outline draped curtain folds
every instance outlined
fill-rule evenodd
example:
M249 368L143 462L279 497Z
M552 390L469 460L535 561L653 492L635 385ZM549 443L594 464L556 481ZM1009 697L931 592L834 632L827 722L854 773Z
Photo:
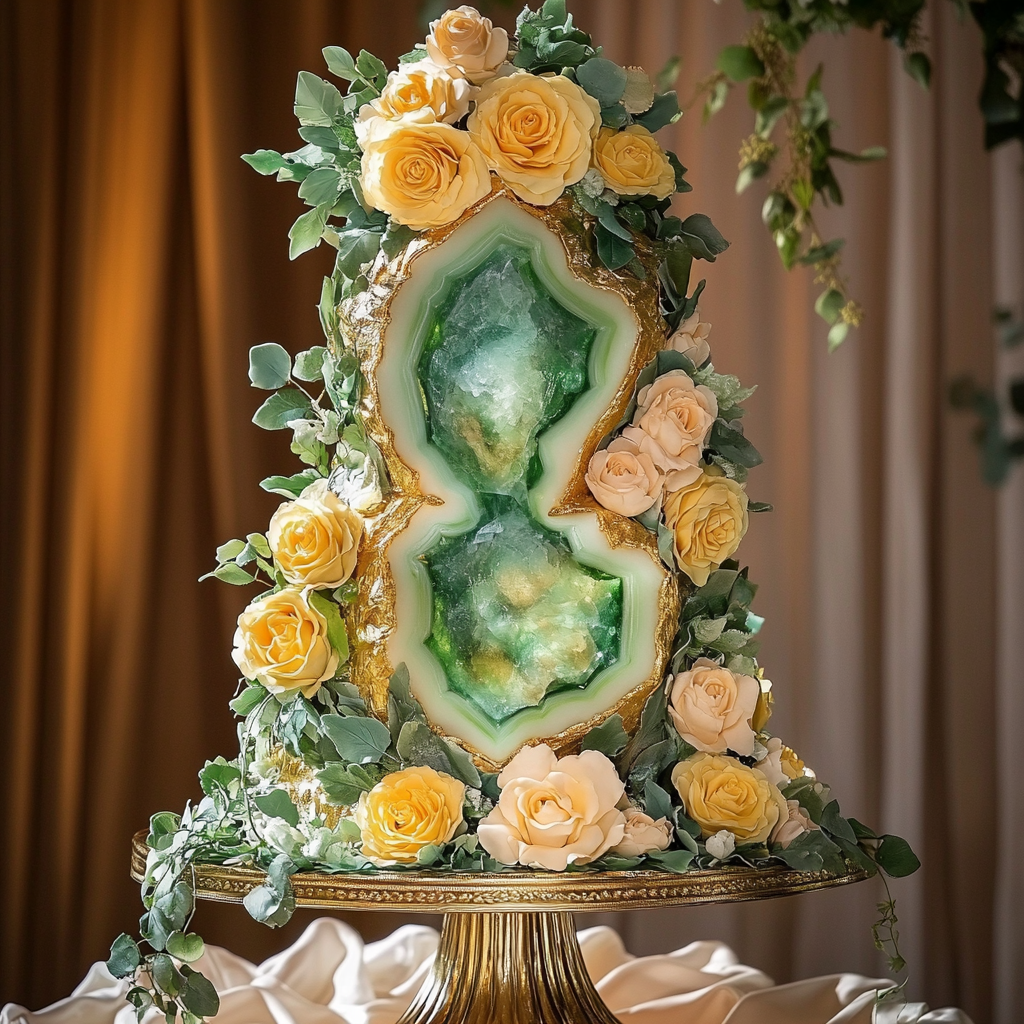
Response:
M237 158L244 151L297 146L289 102L298 69L321 70L320 46L366 47L392 64L419 34L417 0L379 6L364 0L305 0L287 5L237 0L12 0L0 6L2 115L2 510L4 677L0 698L7 755L0 927L0 998L38 1006L64 995L139 912L136 887L126 877L129 838L154 809L183 807L204 759L236 745L227 702L236 678L227 653L241 592L196 581L220 541L264 526L276 502L256 482L291 465L285 435L266 435L248 422L259 396L246 385L247 346L275 339L294 351L317 342L319 279L331 266L326 248L288 264L285 234L300 207L292 189L261 180ZM753 498L774 502L775 514L755 517L743 549L766 621L762 661L777 687L775 727L833 787L847 813L909 837L923 858L922 873L894 886L914 996L1007 1024L1022 1002L1021 798L1012 744L1024 721L1015 643L1024 625L1021 471L998 497L981 485L967 421L947 409L945 387L960 372L991 379L990 306L1024 298L1024 220L1019 147L986 157L975 99L981 72L977 32L937 4L926 27L937 69L931 94L905 76L887 44L862 33L812 46L804 67L823 57L841 147L889 146L887 162L842 172L848 203L823 217L827 232L847 236L846 270L868 318L835 355L827 355L807 273L784 274L759 219L762 188L734 197L736 149L751 120L739 93L706 129L695 110L667 133L695 185L678 210L708 212L734 246L713 266L699 265L717 367L762 387L749 404L748 431L766 458L748 485ZM631 950L643 954L719 937L779 982L812 974L882 970L868 932L882 888L870 883L779 903L614 915ZM748 23L739 0L578 0L573 10L616 60L657 70L673 52L683 55L682 95ZM209 938L256 960L288 940L248 921L240 909L202 906L196 924ZM351 915L371 938L391 930L398 917Z

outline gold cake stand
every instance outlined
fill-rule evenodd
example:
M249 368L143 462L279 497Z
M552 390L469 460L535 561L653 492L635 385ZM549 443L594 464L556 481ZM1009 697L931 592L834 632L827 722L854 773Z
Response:
M783 868L752 869L733 867L679 874L651 871L551 874L520 872L485 874L379 872L371 875L300 873L291 878L297 905L321 909L363 909L444 914L440 944L431 974L398 1024L617 1024L617 1019L602 1002L588 976L576 936L572 913L745 901L790 895L857 882L869 876L858 868L842 874L800 872ZM237 903L266 879L262 870L201 863L195 869L196 898ZM147 851L145 830L133 839L131 875L138 882L144 876Z

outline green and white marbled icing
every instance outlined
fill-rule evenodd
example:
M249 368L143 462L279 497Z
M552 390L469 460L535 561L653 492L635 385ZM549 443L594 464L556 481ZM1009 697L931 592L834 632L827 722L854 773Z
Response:
M579 281L569 273L560 241L545 225L506 200L496 200L459 228L442 245L416 258L409 279L393 300L378 377L382 415L393 431L398 455L420 474L422 490L443 499L443 506L422 506L388 552L396 587L396 629L387 647L392 664L406 663L415 693L432 722L499 762L523 743L548 736L609 709L653 672L661 570L644 551L610 548L593 514L549 515L567 485L587 437L612 400L630 364L637 335L637 322L622 298Z

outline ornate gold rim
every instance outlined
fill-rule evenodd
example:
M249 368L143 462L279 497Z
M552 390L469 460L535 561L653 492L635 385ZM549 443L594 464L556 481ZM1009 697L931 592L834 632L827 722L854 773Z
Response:
M415 872L411 873L340 874L302 873L291 876L297 905L320 909L362 909L416 913L460 913L506 911L605 911L755 900L785 896L858 882L870 876L859 868L842 875L801 872L781 867L761 868L730 867L677 874L653 871L604 872L595 874L514 872L496 874ZM196 897L213 901L238 903L267 877L263 872L252 868L201 863L195 865ZM137 832L132 841L131 878L142 881L147 854L146 831Z
M423 503L435 503L438 499L421 491L418 474L404 463L395 446L393 433L381 416L377 372L382 353L381 340L391 321L391 302L399 285L408 280L417 257L442 245L466 221L495 200L504 199L551 228L561 243L571 275L597 289L615 293L627 303L637 321L638 339L628 373L601 422L595 426L581 451L573 477L552 514L590 513L597 516L600 529L612 545L641 548L660 565L656 540L637 522L607 511L593 500L583 479L588 462L603 437L617 424L631 399L638 374L660 349L663 341L663 321L649 287L630 275L621 276L593 264L584 240L585 227L568 196L543 209L523 202L496 180L491 193L452 224L426 232L390 261L382 254L371 270L369 288L338 305L342 342L358 356L368 388L360 406L369 434L380 449L393 484L393 493L383 511L367 521L367 533L358 564L359 598L346 614L349 629L351 679L361 689L373 714L386 718L388 683L394 668L386 654L386 638L394 628L394 584L387 555L391 543ZM574 752L587 732L613 714L620 714L628 733L637 728L644 703L662 680L676 630L681 599L679 583L674 573L665 573L658 598L662 609L656 637L656 666L651 675L604 712L544 740L560 754ZM514 754L497 763L459 737L450 737L466 749L481 769L498 771ZM637 252L649 276L657 274L657 263L642 242Z

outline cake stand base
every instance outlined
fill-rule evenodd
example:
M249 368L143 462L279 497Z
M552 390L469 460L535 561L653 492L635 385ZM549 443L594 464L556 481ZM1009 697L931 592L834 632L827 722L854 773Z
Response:
M576 935L573 919L570 912L446 913L438 951L431 974L398 1024L617 1024L617 1020L600 999L588 975Z
M296 905L331 910L384 910L445 914L439 949L430 975L398 1024L618 1024L617 1019L602 1002L589 977L576 936L572 914L581 911L608 911L742 901L784 896L858 882L869 876L850 864L843 874L798 872L782 866L759 868L738 866L671 874L662 871L465 873L417 871L338 874L297 873L291 879ZM240 904L251 890L266 881L265 872L250 867L196 863L191 878L196 898ZM146 831L138 832L133 840L131 874L139 882L145 876L147 856Z

